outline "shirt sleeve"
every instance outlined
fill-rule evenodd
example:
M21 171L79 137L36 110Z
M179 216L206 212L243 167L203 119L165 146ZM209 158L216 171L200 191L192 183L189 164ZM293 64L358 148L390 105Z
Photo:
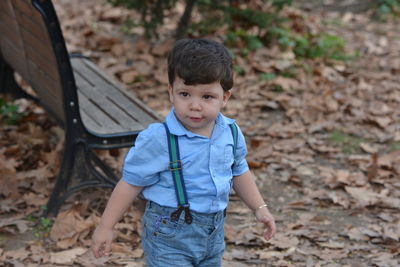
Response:
M158 182L160 178L160 172L165 171L168 167L168 153L164 144L166 142L166 136L164 128L161 124L152 124L151 126L140 133L136 139L135 146L130 149L125 159L122 179L129 184L137 186L149 186ZM165 140L164 143L160 140Z
M239 127L238 128L238 139L236 151L234 157L235 155L235 163L233 167L232 172L233 176L238 176L248 171L249 167L246 159L247 153L247 148L244 135L243 134Z

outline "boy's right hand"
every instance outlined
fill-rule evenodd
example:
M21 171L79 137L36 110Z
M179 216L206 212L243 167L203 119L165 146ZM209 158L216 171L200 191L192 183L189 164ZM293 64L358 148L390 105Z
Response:
M104 256L108 256L111 250L111 245L114 238L114 231L110 228L106 228L99 225L95 230L92 237L92 250L95 257L98 258Z

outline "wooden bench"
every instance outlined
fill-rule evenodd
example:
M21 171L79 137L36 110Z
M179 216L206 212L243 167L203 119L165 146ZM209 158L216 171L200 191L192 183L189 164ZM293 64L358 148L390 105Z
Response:
M103 162L92 150L97 149L112 149L132 146L139 132L150 124L161 120L160 116L136 98L126 93L121 86L87 59L81 56L70 56L67 51L65 43L55 10L50 0L0 0L0 93L10 93L18 97L28 97L40 103L55 119L63 127L65 134L65 140L62 163L56 181L55 185L47 205L47 214L55 215L65 200L74 193L85 188L100 187L114 187L119 179L108 165ZM28 94L19 87L14 79L14 72L18 73L34 89L35 95Z

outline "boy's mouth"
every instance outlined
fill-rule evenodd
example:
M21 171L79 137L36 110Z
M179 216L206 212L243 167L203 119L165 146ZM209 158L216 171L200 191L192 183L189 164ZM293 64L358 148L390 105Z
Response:
M194 122L199 122L203 119L200 117L189 117L190 120Z

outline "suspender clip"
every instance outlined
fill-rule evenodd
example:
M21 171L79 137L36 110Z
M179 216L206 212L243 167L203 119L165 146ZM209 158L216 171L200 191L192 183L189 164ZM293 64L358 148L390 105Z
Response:
M184 209L185 209L185 221L187 224L191 224L193 220L193 218L190 211L189 206L188 204Z
M169 165L169 170L173 172L173 171L177 171L182 169L182 164L181 160L177 160L177 161L170 162Z
M171 219L171 221L177 222L179 219L182 212L184 208L184 207L180 205L176 211L172 212L170 217Z
M178 221L180 217L182 212L185 211L185 221L187 224L191 224L193 220L193 218L190 211L189 204L184 204L186 205L179 205L178 209L176 211L172 212L170 218L172 219L170 220L176 222Z

